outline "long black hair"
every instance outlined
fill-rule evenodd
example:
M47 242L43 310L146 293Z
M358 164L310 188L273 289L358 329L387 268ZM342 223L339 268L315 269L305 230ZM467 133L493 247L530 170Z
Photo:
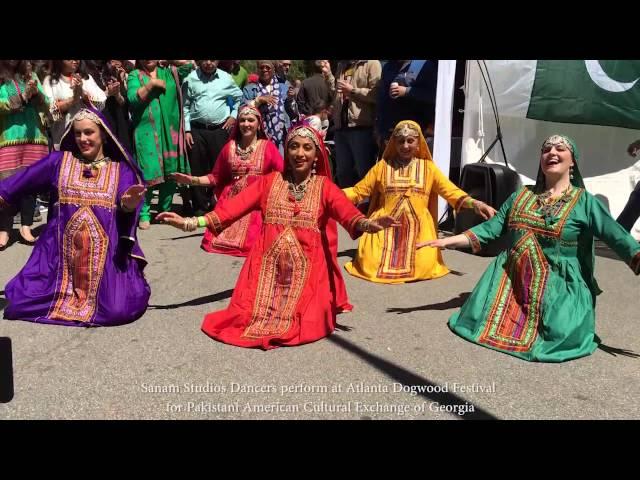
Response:
M6 59L0 62L0 85L13 78L16 72L24 77L30 72L32 71L32 60L19 60L15 68L11 67Z
M53 60L51 75L51 79L52 83L57 83L62 75L63 65L63 60ZM84 60L80 60L78 68L76 73L80 75L85 80L89 78L86 65Z

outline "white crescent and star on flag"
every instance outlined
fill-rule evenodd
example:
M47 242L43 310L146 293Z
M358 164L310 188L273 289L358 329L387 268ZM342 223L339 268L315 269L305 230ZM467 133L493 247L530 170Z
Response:
M629 90L638 82L639 78L631 82L620 82L615 80L608 76L601 66L598 60L585 60L585 65L588 73L591 79L597 86L606 91L616 93L621 93Z

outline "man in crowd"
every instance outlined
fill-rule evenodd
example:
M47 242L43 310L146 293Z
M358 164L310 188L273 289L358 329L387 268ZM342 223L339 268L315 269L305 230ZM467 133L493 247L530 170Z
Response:
M338 185L342 188L349 187L361 180L376 161L376 149L373 134L378 85L380 81L382 67L379 60L344 60L338 64L336 79L336 87L333 114L335 125L336 169Z
M219 154L235 124L242 94L231 75L218 68L218 60L199 60L197 69L191 72L183 82L182 91L184 102L184 111L185 135L192 175L201 176L210 173ZM211 210L212 189L199 187L192 190L193 215L200 216Z

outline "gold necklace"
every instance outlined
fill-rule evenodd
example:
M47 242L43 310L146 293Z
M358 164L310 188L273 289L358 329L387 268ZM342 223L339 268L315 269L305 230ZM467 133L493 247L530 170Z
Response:
M91 178L97 176L92 172L95 170L99 170L103 166L110 160L109 157L102 157L90 162L86 161L84 158L80 160L83 164L83 176L86 178Z

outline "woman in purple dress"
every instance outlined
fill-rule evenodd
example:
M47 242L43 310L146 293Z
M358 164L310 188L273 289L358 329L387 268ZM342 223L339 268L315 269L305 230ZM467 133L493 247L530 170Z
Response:
M73 326L109 326L129 323L143 315L148 305L150 289L143 275L146 261L136 238L136 228L141 202L145 192L141 173L131 156L122 146L100 113L87 107L76 114L62 137L60 148L20 173L0 182L0 207L18 204L21 196L47 192L51 195L48 222L25 266L5 287L8 304L4 311L4 318Z

